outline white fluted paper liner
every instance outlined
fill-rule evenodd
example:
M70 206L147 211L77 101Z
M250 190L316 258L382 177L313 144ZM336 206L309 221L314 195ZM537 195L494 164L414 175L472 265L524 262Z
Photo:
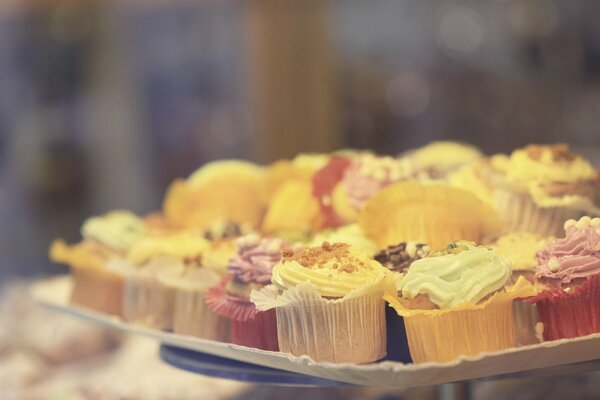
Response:
M503 219L505 232L511 232L524 231L538 234L545 237L550 236L559 236L563 231L564 222L570 219L577 219L582 215L582 211L575 208L564 206L559 206L543 207L538 205L528 193L522 192L515 192L508 190L499 188L496 192L496 207Z
M175 293L173 315L173 329L174 333L189 335L211 340L228 342L230 338L230 323L229 319L219 316L207 307L204 299L205 295L210 288L218 284L221 278L217 272L203 268L182 272L173 270L165 271L159 276L160 280L168 286L174 287Z
M173 312L175 294L174 287L166 285L157 278L162 268L168 268L168 266L153 265L141 268L132 267L125 275L123 294L123 304L122 311L124 320L130 322L150 328L166 330L172 330Z
M307 355L316 361L339 363L366 363L375 361L384 357L386 352L385 302L383 298L390 280L383 275L370 284L352 292L340 299L327 299L322 297L315 286L309 282L303 282L290 289L285 290L282 294L273 286L269 286L259 291L252 291L251 300L261 312L275 307L277 315L278 341L280 351L299 356Z

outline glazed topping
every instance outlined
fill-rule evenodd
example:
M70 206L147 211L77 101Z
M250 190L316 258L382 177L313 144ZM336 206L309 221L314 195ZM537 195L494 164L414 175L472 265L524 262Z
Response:
M571 151L567 145L561 144L557 145L530 145L522 149L515 150L511 155L507 165L507 178L513 181L536 182L576 182L593 180L597 177L597 173L590 163Z
M270 282L273 268L276 263L280 261L282 251L286 244L282 239L276 238L262 238L255 234L251 234L242 237L237 240L237 256L229 261L228 269L232 274L235 281L243 283L253 283L265 284Z
M554 282L567 284L576 279L589 277L600 273L600 218L591 218L586 216L577 221L571 219L565 223L566 236L551 243L542 251L538 252L537 257L538 264L536 276Z
M375 243L366 237L358 224L350 224L339 228L323 231L316 234L310 244L310 246L320 246L323 242L336 243L345 243L350 245L350 246L359 248L369 254L374 254L378 249Z
M374 255L374 259L390 270L403 273L413 262L429 255L429 247L425 244L414 242L403 242L396 245L390 246Z
M353 159L351 165L345 170L342 182L346 187L350 204L357 209L360 209L369 198L390 184L415 177L416 177L416 172L409 161L397 159L388 156L382 157L369 154L364 154Z
M496 251L498 255L511 261L513 271L535 271L537 263L536 257L536 253L544 248L549 240L533 233L523 232L516 232L502 236L490 247Z
M283 259L273 269L272 283L282 290L289 289L302 282L311 282L323 297L340 298L359 288L384 277L386 273L385 269L361 250L342 243L332 243L324 242L321 246L307 248L296 251L288 249L284 252Z
M406 274L398 283L398 287L404 298L413 299L419 295L428 295L430 301L442 309L452 308L467 303L475 304L503 287L511 275L510 262L500 257L492 250L482 247L473 247L459 252L425 258L414 262Z
M199 263L202 255L208 250L210 243L202 236L196 233L184 232L166 236L149 236L137 242L130 250L128 254L128 260L133 263L139 265L143 264L155 257L168 257L180 260L189 263Z
M143 221L132 213L125 211L113 211L103 216L95 217L88 219L84 224L82 228L82 236L87 239L95 240L112 249L121 252L127 252L133 244L145 236L146 229Z

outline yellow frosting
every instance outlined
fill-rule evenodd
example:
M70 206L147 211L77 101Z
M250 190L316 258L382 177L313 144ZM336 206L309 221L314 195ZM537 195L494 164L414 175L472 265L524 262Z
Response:
M374 255L379 249L377 245L371 240L366 237L358 224L354 223L335 229L328 230L317 233L309 244L311 246L319 246L322 242L339 243L345 243L360 249L369 255Z
M452 308L467 303L475 304L487 296L504 287L511 274L510 262L500 257L492 250L482 247L472 247L470 249L454 254L430 257L415 261L409 268L408 272L398 283L398 288L404 298L414 298L420 294L427 294L431 302L435 303L440 309Z
M462 166L448 177L450 185L472 192L476 195L483 201L489 204L495 204L494 190L486 180L481 175L481 169L487 168L486 161L482 161Z
M445 170L452 169L456 167L476 160L482 157L481 152L473 146L459 142L449 141L435 141L414 151L410 156L411 160L420 168L433 168Z
M90 218L84 224L82 228L82 236L87 239L92 239L101 243L114 250L124 252L128 251L135 243L146 235L146 229L143 221L132 213L120 210L108 213L102 216Z
M221 274L226 274L229 260L237 255L236 241L232 239L218 242L213 242L202 256L202 266L212 270Z
M537 263L536 256L537 251L541 250L547 245L549 238L543 238L536 234L524 232L515 232L500 237L495 243L490 246L499 256L509 260L512 264L512 270L517 271L535 271Z
M596 179L597 173L590 163L577 155L570 153L570 157L566 158L562 157L569 148L559 146L528 146L527 148L515 150L510 157L506 171L506 176L509 181L531 183L536 184L540 182L578 182ZM556 154L559 148L563 153Z
M302 282L309 282L313 284L321 296L337 298L343 297L348 294L386 276L386 269L359 249L345 246L348 250L345 254L331 257L325 261L308 267L303 265L297 259L282 259L274 268L272 274L272 283L281 290L291 289Z
M130 250L128 254L128 260L135 264L142 264L155 257L160 256L166 256L178 259L193 258L200 256L210 248L210 243L208 240L196 233L182 232L168 236L160 236L146 237L135 244Z

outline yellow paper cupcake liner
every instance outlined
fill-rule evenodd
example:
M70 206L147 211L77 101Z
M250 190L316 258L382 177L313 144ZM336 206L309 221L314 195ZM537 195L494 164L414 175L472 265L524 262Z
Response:
M486 301L478 305L467 304L453 309L437 310L414 310L406 309L395 296L386 296L386 299L399 315L403 317L411 356L414 363L429 362L448 362L460 356L473 356L483 352L498 351L516 346L515 327L513 312L513 300L517 298L533 296L536 292L533 286L525 279L521 277L517 281L514 286L493 295Z
M402 182L387 187L375 195L366 203L359 216L359 223L365 234L383 248L403 241L420 241L429 244L433 250L444 248L449 242L456 240L467 240L479 243L485 239L498 233L501 225L497 212L470 192L443 184L436 183Z

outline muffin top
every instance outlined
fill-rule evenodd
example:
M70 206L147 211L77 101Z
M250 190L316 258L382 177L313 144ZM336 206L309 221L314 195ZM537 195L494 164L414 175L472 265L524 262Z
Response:
M155 236L148 236L139 241L134 244L128 253L127 257L130 262L137 265L141 265L156 257L166 257L181 260L185 262L193 261L199 265L202 256L209 248L210 242L200 234L194 232L182 231L174 234Z
M408 155L409 160L413 161L418 169L429 171L433 176L433 178L441 178L446 174L459 167L477 160L484 156L476 147L465 143L450 141L434 141L427 145L417 149Z
M82 236L86 239L94 240L118 252L126 252L138 241L146 235L146 229L143 220L128 211L119 210L110 212L102 216L93 217L86 220L81 230Z
M364 252L347 244L323 242L320 247L310 247L295 251L289 248L284 251L282 260L273 269L272 283L281 290L291 289L301 282L309 282L313 284L321 296L333 298L343 297L353 291L385 277L386 271L380 264L372 259Z
M406 274L398 283L398 287L404 298L413 299L419 295L428 295L430 301L441 309L451 308L468 303L476 303L504 287L511 274L510 262L498 256L493 250L466 242L453 245L447 251L413 262Z
M577 221L571 219L565 223L566 236L550 243L544 250L537 253L537 260L536 277L544 279L549 283L560 284L568 284L578 279L583 279L600 273L600 218L591 218L586 216Z
M404 159L398 159L387 156L377 156L369 153L365 153L352 159L350 166L345 170L342 182L346 189L349 203L356 209L360 209L368 199L385 187L393 183L412 178L417 176L416 170L408 160Z
M277 262L281 259L282 251L286 244L282 239L276 238L262 238L255 234L250 234L242 237L237 240L237 255L229 261L228 270L233 276L233 280L239 283L250 284L248 283L265 284L270 282L273 268Z
M494 243L490 247L495 250L498 255L511 261L513 271L535 271L537 263L536 253L544 248L547 244L549 239L536 234L525 232L514 232L502 236Z
M563 182L567 183L596 180L597 172L589 162L571 151L568 145L564 144L548 145L535 145L533 144L520 149L515 150L511 155L506 165L506 176L509 181L522 182Z

